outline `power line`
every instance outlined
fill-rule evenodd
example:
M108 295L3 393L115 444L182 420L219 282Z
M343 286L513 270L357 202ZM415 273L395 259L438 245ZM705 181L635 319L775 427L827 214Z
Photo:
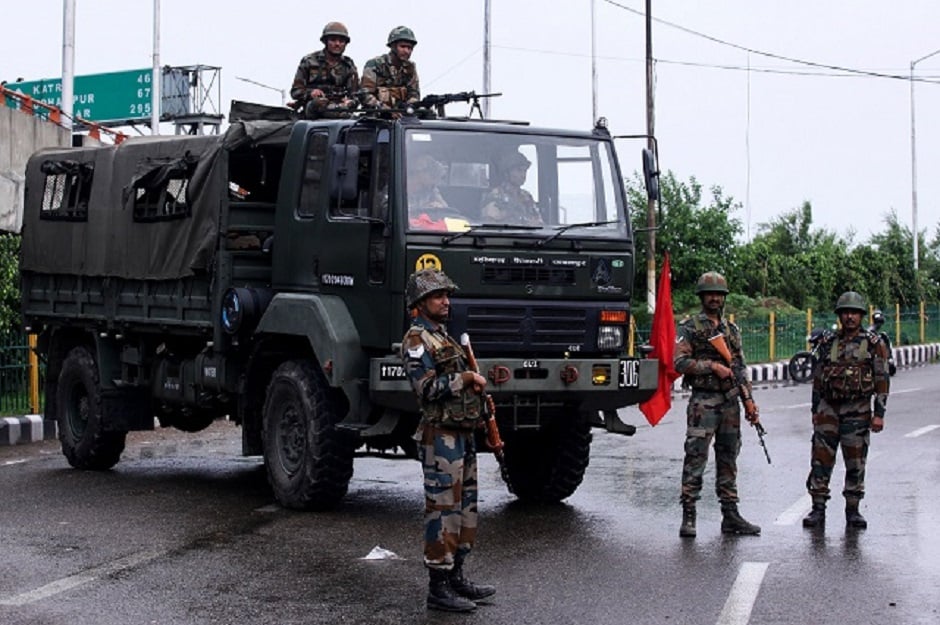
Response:
M717 44L753 54L797 64L851 74L870 77L894 79L908 82L912 78L907 74L891 74L810 61L763 51L726 41L718 38L663 19L652 17L653 21L697 37L702 38ZM611 0L603 0L609 4L631 13L645 18L644 12Z

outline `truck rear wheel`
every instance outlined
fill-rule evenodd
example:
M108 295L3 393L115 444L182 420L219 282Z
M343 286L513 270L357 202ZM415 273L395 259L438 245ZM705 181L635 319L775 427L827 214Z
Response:
M101 395L98 368L92 354L84 347L75 347L68 354L62 364L56 387L56 416L62 450L70 465L78 469L95 470L106 470L112 468L119 460L125 446L126 432L105 431L102 416Z
M561 417L533 432L524 431L508 433L505 449L505 459L513 494L523 500L542 502L558 502L573 494L582 481L589 462L591 437L590 426L586 413L579 413L575 419Z
M296 509L325 509L335 506L346 494L353 471L353 445L350 435L334 427L339 420L336 403L331 397L332 392L320 373L307 362L289 361L280 365L273 374L267 390L263 413L263 449L268 478L278 502L284 507Z

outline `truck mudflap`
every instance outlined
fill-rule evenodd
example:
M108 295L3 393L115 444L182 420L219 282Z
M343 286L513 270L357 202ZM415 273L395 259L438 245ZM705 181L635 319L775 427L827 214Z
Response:
M537 396L547 400L578 404L584 409L609 410L644 402L656 391L658 380L658 361L654 359L620 358L532 359L498 358L494 359L479 359L481 373L489 380L488 390L498 402L501 396ZM370 363L370 396L374 403L409 411L417 410L413 391L406 378L403 365L398 358L390 356L383 358L373 358Z

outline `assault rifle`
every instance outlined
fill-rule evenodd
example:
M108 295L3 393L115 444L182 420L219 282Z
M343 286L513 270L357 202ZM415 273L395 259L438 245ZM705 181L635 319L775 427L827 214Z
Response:
M426 96L416 104L416 107L423 108L434 109L438 117L445 117L445 105L454 102L471 102L470 117L475 109L479 113L480 119L483 119L482 109L479 102L480 98L487 98L501 96L501 93L478 94L474 91L467 91L463 92L435 95L434 94Z
M495 417L495 403L490 393L484 393L483 397L488 414L484 424L486 432L486 443L493 453L499 464L501 476L511 493L513 491L505 461L503 450L504 446ZM467 332L460 335L460 343L465 349L469 366L475 373L479 374L480 370Z
M708 339L726 362L729 367L732 367L733 358L723 334L718 334ZM771 460L767 446L764 438L766 431L759 419L759 415L757 408L752 399L750 399L754 408L755 421L748 420L750 424L754 427L759 438L759 443L763 449L768 464L771 464ZM736 387L740 388L740 383L732 371L732 379Z

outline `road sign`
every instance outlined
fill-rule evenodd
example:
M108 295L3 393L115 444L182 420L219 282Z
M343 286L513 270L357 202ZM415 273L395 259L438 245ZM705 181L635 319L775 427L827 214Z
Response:
M73 114L85 120L101 123L129 122L151 119L151 96L152 68L79 76L74 78L73 101ZM5 87L25 94L36 100L57 107L61 107L62 86L60 78L23 82L7 83Z

